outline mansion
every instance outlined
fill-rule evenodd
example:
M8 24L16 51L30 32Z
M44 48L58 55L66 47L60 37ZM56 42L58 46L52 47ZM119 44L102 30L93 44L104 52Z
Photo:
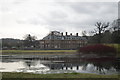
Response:
M63 33L56 31L51 31L50 33L41 40L39 41L40 45L40 49L76 49L83 46L87 44L87 39L84 37L78 35L78 33L75 34L77 35L72 35L72 34L71 32L69 36L67 32L66 31L65 36Z

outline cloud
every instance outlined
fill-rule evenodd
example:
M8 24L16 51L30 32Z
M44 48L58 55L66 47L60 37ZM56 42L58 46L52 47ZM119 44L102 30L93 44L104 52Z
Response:
M69 0L71 1L66 0L62 1L64 0L5 0L3 1L2 2L2 7L0 7L0 16L2 16L1 22L0 25L1 28L0 31L2 35L0 35L1 38L4 37L22 38L25 34L29 34L30 33L37 36L38 38L39 39L40 39L45 36L50 32L48 31L56 30L64 32L67 32L65 31L76 33L76 32L81 33L81 31L86 30L88 31L93 29L94 28L94 24L98 21L109 22L111 22L119 16L117 16L118 12L118 7L117 2L79 2L79 0Z

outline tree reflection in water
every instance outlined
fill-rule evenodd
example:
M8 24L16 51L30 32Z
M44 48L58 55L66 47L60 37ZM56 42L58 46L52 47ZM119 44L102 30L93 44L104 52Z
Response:
M114 59L112 60L103 61L102 58L98 60L100 60L101 61L92 60L94 59L90 60L86 60L85 62L87 63L84 64L82 69L85 70L87 69L88 65L89 64L93 64L93 65L95 68L97 72L98 70L99 74L106 74L106 71L108 71L112 69L113 71L113 69L118 72L120 72L120 62Z
M113 71L114 73L114 71L118 72L120 71L120 67L118 66L120 66L119 61L118 61L114 58L106 58L108 57L104 58L88 58L84 59L80 58L77 57L73 59L74 58L68 58L64 57L66 58L55 59L57 58L51 59L50 58L46 60L51 61L52 59L52 62L46 63L41 63L44 65L48 67L52 70L73 70L75 69L79 71L79 67L82 66L81 70L82 68L82 70L87 71L87 70L91 72L92 74L92 72L96 72L100 74L106 74ZM40 64L40 62L35 63L35 61L34 62L26 61L25 60L26 65L30 68L31 65L36 64ZM90 65L89 68L88 70L88 65ZM40 61L41 60L36 60L36 61Z

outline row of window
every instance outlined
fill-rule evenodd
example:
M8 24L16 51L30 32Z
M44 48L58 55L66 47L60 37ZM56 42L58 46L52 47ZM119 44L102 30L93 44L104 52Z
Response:
M48 36L43 39L46 39L48 40L51 39L64 40L72 40L70 39L78 40L82 40L81 37L77 37L69 36L62 37L64 36Z
M84 44L69 44L71 45L67 44L69 45L64 44L66 45L54 44L49 45L51 44L46 44L44 45L40 45L41 48L75 48L84 46Z
M58 44L63 44L61 43L65 44L67 43L70 44L76 44L80 43L81 44L86 42L76 41L66 41L62 42L58 41L50 42L51 41L47 41L45 42L40 42L40 44L48 44L52 43L53 44L57 43Z

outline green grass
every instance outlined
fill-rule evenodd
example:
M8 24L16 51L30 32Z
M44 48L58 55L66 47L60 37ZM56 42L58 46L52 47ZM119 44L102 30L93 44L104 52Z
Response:
M76 53L76 50L2 50L2 54L7 55L22 55L20 54L29 55L60 55L63 54L61 55L68 54L72 54Z
M95 74L81 73L68 73L54 74L39 74L25 73L14 73L6 72L8 73L4 72L6 73L2 73L2 77L5 78L118 78L118 75L99 75ZM120 76L120 75L119 74L119 76Z
M76 50L2 50L3 54L5 52L76 52Z

